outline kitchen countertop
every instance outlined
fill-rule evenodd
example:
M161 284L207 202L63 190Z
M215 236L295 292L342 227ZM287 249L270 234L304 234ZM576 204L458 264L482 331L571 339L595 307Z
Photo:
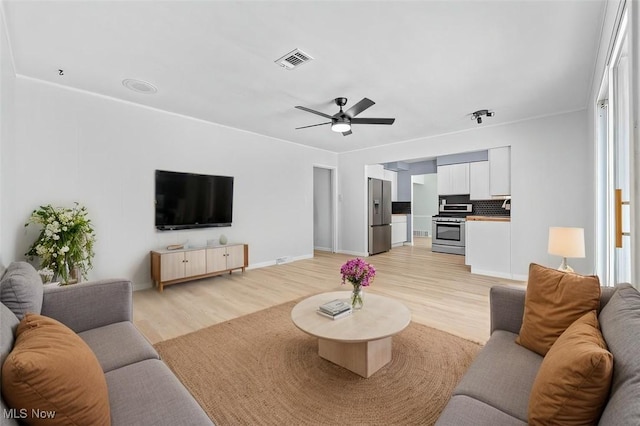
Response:
M482 216L474 215L472 216L467 216L466 219L468 221L495 221L506 222L510 222L510 216Z

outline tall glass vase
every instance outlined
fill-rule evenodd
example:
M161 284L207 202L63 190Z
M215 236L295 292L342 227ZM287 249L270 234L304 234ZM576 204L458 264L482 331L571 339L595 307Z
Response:
M351 297L351 305L353 310L357 310L362 309L363 305L363 291L361 286L358 286L354 285Z

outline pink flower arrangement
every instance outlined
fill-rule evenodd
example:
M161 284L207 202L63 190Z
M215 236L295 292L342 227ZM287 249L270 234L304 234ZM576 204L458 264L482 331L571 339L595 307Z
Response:
M352 259L343 264L340 270L342 277L342 285L348 280L354 287L369 286L375 277L376 271L372 265L359 258Z

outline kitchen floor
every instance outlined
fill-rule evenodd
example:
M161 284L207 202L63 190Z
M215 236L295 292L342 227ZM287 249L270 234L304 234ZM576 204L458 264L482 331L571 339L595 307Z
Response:
M431 250L432 238L430 237L422 237L414 236L414 247L425 248L429 250Z

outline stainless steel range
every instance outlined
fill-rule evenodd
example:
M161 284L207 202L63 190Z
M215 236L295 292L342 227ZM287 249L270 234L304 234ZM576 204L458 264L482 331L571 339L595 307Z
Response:
M465 218L459 217L434 216L432 220L432 251L452 254L465 255Z

